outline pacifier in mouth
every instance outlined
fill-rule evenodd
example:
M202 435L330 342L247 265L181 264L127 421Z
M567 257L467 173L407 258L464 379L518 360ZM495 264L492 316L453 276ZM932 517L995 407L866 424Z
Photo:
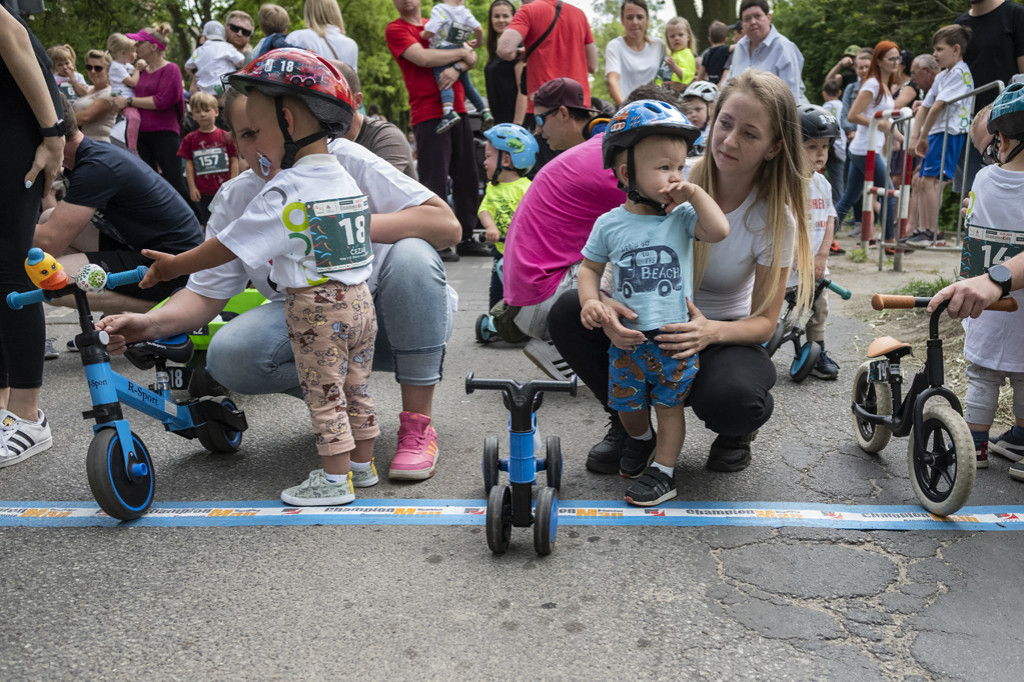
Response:
M272 161L261 153L258 153L259 158L258 161L260 169L261 174L265 177L269 176L271 169L272 165Z

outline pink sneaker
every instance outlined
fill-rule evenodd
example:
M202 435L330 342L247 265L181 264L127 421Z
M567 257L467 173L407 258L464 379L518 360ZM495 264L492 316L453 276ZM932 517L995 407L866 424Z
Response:
M426 480L434 475L438 451L436 430L432 427L430 418L416 412L401 412L397 451L392 461L389 472L390 479L405 480Z

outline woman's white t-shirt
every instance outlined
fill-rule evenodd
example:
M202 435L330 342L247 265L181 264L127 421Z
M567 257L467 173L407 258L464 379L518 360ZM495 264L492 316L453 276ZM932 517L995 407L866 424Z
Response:
M620 77L620 91L623 98L627 99L632 91L638 86L647 84L654 80L660 66L664 62L666 55L666 48L663 42L656 39L646 44L644 48L638 52L631 49L625 42L624 37L620 36L610 41L606 47L605 58L605 73L618 73Z
M726 215L730 228L729 234L725 239L710 246L710 253L704 274L694 294L694 304L706 318L716 320L733 320L747 318L751 314L756 265L769 266L772 262L771 236L767 224L767 201L757 199L756 187L739 207ZM785 248L780 262L786 266L792 261L796 221L789 215L784 238Z
M865 91L871 92L871 99L863 114L869 119L873 118L874 114L879 111L894 109L894 98L886 93L880 100L876 102L880 87L879 81L875 78L869 78L864 83L858 93L858 97ZM848 150L851 155L866 156L868 149L867 145L868 127L857 124L855 136L850 145ZM881 152L886 136L882 131L876 129L875 140L875 152Z
M290 45L311 51L327 59L335 59L347 64L358 72L358 45L354 40L341 33L340 29L333 25L327 25L324 37L319 36L313 29L303 29L286 34L286 40Z

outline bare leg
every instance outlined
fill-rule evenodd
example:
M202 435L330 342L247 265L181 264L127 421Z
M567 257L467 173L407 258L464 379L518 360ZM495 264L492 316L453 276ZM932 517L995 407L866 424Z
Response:
M655 410L657 418L658 440L655 450L655 462L661 465L674 468L685 439L685 422L684 409L682 405L671 407L656 405Z
M41 388L25 389L17 389L5 388L0 390L0 409L6 409L22 419L34 422L38 419L38 402Z
M650 417L649 408L645 408L641 410L626 412L618 412L619 417L622 424L628 435L633 438L638 438L646 433L650 424Z
M922 177L919 189L917 206L920 228L927 229L937 232L938 218L938 206L940 186L938 177Z
M401 384L402 410L408 412L415 412L428 417L432 417L432 401L436 385L420 386ZM356 461L369 461L369 459L361 460L356 459Z

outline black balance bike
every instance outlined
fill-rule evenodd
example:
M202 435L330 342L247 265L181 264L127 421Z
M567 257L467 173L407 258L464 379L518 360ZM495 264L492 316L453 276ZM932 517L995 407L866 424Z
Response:
M868 360L860 366L853 381L852 404L854 430L859 446L868 454L877 454L887 445L892 435L899 437L909 436L907 459L912 488L921 505L929 512L941 516L953 514L965 504L972 490L976 474L976 456L974 443L959 400L944 384L942 341L939 337L939 319L950 303L944 300L930 316L925 362L913 378L906 396L902 397L903 381L900 359L913 351L911 345L888 336L875 339L867 349ZM926 307L932 299L925 297L899 296L874 294L871 306L876 310ZM1005 297L986 309L1011 312L1017 309L1016 300Z
M785 299L786 306L771 339L763 345L771 358L785 341L792 341L794 349L794 358L790 367L790 376L793 381L799 383L807 378L817 364L822 351L821 345L813 341L802 341L806 326L813 311L805 311L803 315L796 315L796 290L786 292ZM835 292L845 301L851 297L850 291L827 279L822 279L817 284L812 300L812 305L826 288Z

